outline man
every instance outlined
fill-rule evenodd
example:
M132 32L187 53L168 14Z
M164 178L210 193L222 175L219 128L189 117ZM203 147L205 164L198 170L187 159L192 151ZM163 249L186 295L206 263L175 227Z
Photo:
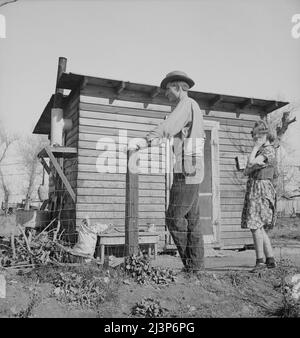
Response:
M132 147L138 149L150 146L156 146L160 144L164 138L174 137L173 149L175 158L173 182L170 193L169 206L166 215L166 224L177 247L184 266L184 271L191 272L196 272L204 268L204 244L200 221L199 188L204 176L204 170L203 151L205 135L203 119L203 115L196 101L187 96L188 90L194 85L194 81L183 72L179 71L174 71L166 75L161 83L160 87L166 90L165 94L170 102L175 102L178 104L165 121L164 121L153 130L147 134L146 138L135 143Z

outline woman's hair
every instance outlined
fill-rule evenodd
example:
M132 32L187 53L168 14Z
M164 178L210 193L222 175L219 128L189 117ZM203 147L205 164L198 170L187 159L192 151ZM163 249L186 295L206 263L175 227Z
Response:
M267 136L267 140L271 143L275 141L276 137L276 133L274 129L266 121L260 120L256 122L251 132L251 136L253 137L256 135L263 135L265 134Z
M189 86L186 82L182 81L175 81L170 83L171 86L175 86L178 91L179 89L180 88L184 91L188 91L190 87Z

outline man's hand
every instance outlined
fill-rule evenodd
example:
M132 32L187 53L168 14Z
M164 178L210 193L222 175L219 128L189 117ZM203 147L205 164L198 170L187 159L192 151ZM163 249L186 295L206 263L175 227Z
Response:
M130 140L128 146L128 150L132 150L130 151L137 150L135 151L146 148L148 147L148 143L147 143L146 139L142 138L135 138Z

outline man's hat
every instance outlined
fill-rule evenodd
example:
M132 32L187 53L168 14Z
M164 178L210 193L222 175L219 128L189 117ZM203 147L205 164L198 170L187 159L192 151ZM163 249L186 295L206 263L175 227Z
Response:
M181 71L173 71L169 73L168 73L164 79L162 81L160 85L161 88L166 89L166 86L169 82L182 81L186 82L189 86L189 88L193 87L195 83L194 82L192 79L187 76L187 74Z

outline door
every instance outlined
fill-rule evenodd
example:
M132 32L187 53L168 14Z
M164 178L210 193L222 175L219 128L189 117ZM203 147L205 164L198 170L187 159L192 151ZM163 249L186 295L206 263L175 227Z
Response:
M220 210L220 199L219 176L219 145L218 136L219 122L205 120L205 131L206 137L204 147L204 178L200 186L200 217L204 239L205 244L213 243L216 244L219 242ZM171 168L168 172L166 179L167 179L166 186L167 205L168 207L169 194L173 177ZM172 166L171 151L171 144L167 144L167 166ZM170 235L167 230L166 243L166 247L175 247Z

